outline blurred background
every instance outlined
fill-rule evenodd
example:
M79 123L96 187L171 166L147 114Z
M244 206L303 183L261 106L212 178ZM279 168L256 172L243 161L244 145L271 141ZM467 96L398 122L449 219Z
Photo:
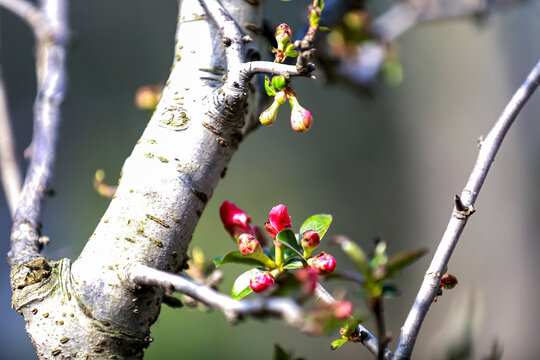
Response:
M431 252L404 272L398 282L402 296L385 302L387 325L394 337L392 348L451 212L454 194L461 193L477 155L477 137L487 133L540 54L540 4L534 0L489 15L483 22L470 18L418 25L398 40L397 50L405 76L397 87L378 82L372 89L373 96L360 96L349 89L306 79L293 80L300 102L313 112L315 122L308 134L295 134L290 128L287 110L281 110L275 126L258 130L245 139L210 201L193 238L192 246L200 247L210 259L234 248L219 220L218 205L228 199L251 214L253 221L261 226L273 205L286 203L296 231L306 217L323 212L335 216L322 248L336 256L339 270L354 267L328 239L342 233L369 249L372 237L379 236L388 243L389 253L426 246ZM45 202L42 233L52 239L44 254L54 259L76 258L109 203L93 190L92 179L97 168L105 169L109 183L115 183L123 162L151 116L133 107L134 92L141 85L165 81L172 61L177 5L176 1L100 0L71 3L70 21L74 36L68 66L70 89L65 103L54 180L56 195ZM478 212L470 219L448 269L459 278L459 286L443 295L428 314L413 354L416 359L479 359L488 355L496 342L507 359L536 359L540 350L540 311L536 311L540 285L537 281L540 229L539 94L535 94L519 117L503 145L476 205ZM158 322L152 328L153 343L146 352L146 359L271 358L274 342L306 359L372 358L360 344L347 344L332 353L328 344L340 335L332 334L319 338L307 336L274 320L261 321L249 320L231 328L221 314L164 308ZM0 57L21 164L25 164L22 153L30 141L35 84L32 34L24 24L5 10L0 10ZM11 309L8 262L0 260L0 359L36 359L32 345L24 329L24 319ZM285 21L298 29L307 1L288 2L266 1L266 16L275 24ZM0 254L7 254L11 221L3 193L0 197ZM220 290L228 293L233 280L244 268L232 265L223 268L226 280ZM363 301L354 297L356 290L350 286L347 297L367 314ZM378 2L372 10L377 14L387 7L390 2ZM330 290L345 284L329 283ZM365 326L375 329L370 318Z

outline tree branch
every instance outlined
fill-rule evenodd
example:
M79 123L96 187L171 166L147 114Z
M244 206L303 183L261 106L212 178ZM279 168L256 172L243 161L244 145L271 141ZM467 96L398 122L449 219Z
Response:
M377 339L370 331L360 324L359 324L357 329L360 336L360 343L364 345L373 355L378 356L379 352L379 343ZM316 300L324 304L334 304L336 301L332 295L328 293L326 289L319 283L316 288L315 292L315 296ZM391 360L393 355L391 351L387 347L385 350L384 359Z
M22 186L22 172L18 164L16 154L15 138L11 127L5 88L2 74L0 69L0 170L3 186L7 201L12 217L14 216L18 199Z
M504 138L518 114L540 83L540 59L529 74L524 82L515 93L497 121L482 143L477 159L470 176L460 198L453 210L449 223L436 251L414 303L402 328L394 359L409 359L411 354L422 323L436 295L440 280L469 217L474 210L473 206Z
M37 95L34 107L34 115L33 154L13 220L13 229L11 239L11 249L7 256L12 265L21 262L24 258L38 254L43 245L39 241L41 204L45 195L51 192L48 188L54 162L58 128L60 117L60 106L63 100L66 89L65 70L65 44L68 37L67 18L67 3L63 0L42 0L40 10L44 23L35 24L34 32L37 36L36 57L37 87ZM22 2L8 1L11 5L16 4L21 7ZM46 32L36 26L45 24Z
M43 28L46 21L40 9L30 2L25 0L0 0L0 6L6 8L26 22L29 26L34 32L36 34L40 33Z
M259 317L265 315L272 315L280 317L289 325L304 331L309 331L310 327L303 320L303 310L292 300L287 298L259 297L253 300L236 300L217 291L207 286L195 282L183 276L162 271L139 264L135 264L127 268L127 278L135 284L156 286L160 287L166 292L176 291L187 295L207 305L220 311L226 316L228 320L234 323L238 321L244 316L252 316Z

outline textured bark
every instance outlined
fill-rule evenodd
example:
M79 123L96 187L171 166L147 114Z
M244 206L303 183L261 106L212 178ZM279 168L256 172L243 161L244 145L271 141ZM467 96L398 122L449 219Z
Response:
M216 103L227 68L223 42L219 30L196 0L185 0L181 2L173 68L162 98L147 127L124 165L117 192L109 207L77 260L72 263L66 259L56 263L36 256L12 268L13 306L24 315L27 329L41 359L96 358L117 358L138 359L143 357L143 349L151 342L150 327L158 318L163 294L158 288L133 286L126 276L128 265L136 263L176 273L184 267L186 250L195 227L206 204L251 121L255 114L256 94L244 89L239 90L248 100L245 108L220 111ZM249 23L261 27L261 6L254 6L243 0L230 0L222 3L239 24ZM254 40L258 34L244 29Z

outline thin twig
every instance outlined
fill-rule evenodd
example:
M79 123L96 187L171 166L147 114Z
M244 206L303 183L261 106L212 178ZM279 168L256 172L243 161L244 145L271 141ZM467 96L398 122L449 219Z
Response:
M477 159L467 183L460 197L460 209L454 207L449 223L424 278L423 282L414 303L402 328L394 359L409 359L411 354L422 323L436 295L441 277L470 215L474 212L474 204L485 180L491 165L502 142L511 125L529 98L540 84L540 59L528 75L525 81L515 93L497 121L482 143Z
M267 297L259 297L253 300L236 300L217 291L205 285L199 284L182 276L162 271L139 264L129 265L126 271L127 278L132 282L136 284L158 286L162 288L167 292L176 291L187 295L194 299L222 312L230 322L236 322L244 316L253 316L257 317L265 315L272 315L280 317L289 325L304 331L310 331L310 326L304 322L303 317L304 311L292 300L287 298Z
M22 172L17 162L15 140L11 126L5 89L2 74L0 69L0 170L3 186L7 201L12 217L14 216L17 203L22 186Z
M18 16L27 23L34 32L36 34L43 28L44 24L43 17L41 12L35 5L28 1L24 0L0 0L0 5Z
M63 100L66 88L65 61L66 54L65 45L68 37L67 16L67 2L63 0L42 0L40 10L46 25L46 31L34 29L35 34L41 34L37 39L36 53L37 95L34 107L34 118L33 151L31 160L13 221L13 227L11 239L11 249L7 256L12 265L16 264L28 256L38 255L43 245L39 240L40 232L41 203L45 195L50 193L49 184L55 157L58 128L60 119L60 106Z
M379 343L377 339L371 332L361 325L358 325L358 332L360 335L360 343L364 345L373 355L377 356L379 352ZM318 301L324 304L334 304L336 301L332 295L328 293L324 287L320 284L318 284L315 291L315 296ZM391 360L393 355L391 351L387 347L384 352L384 359Z

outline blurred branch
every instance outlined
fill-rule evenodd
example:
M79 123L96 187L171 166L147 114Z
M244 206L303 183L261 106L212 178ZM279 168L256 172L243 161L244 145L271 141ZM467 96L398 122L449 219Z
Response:
M524 2L523 0L408 0L397 3L373 20L368 31L375 39L365 41L358 45L353 54L345 58L340 58L337 65L331 66L332 59L323 54L319 54L319 60L324 64L330 78L336 79L351 87L364 91L363 87L373 82L378 75L385 59L389 43L395 40L417 24L424 22L487 14L490 10L513 5ZM325 26L334 26L340 22L346 9L350 10L359 6L350 0L335 0L329 2L324 11L324 17L329 12L330 16L329 23L325 22Z
M13 227L11 239L11 249L8 255L9 262L13 265L21 261L27 256L37 255L43 246L39 241L40 231L41 204L45 195L51 193L48 188L54 162L56 147L58 127L60 119L60 106L63 100L66 88L65 69L65 44L68 37L67 14L67 2L63 0L41 0L39 10L43 22L30 22L37 37L36 54L37 95L34 107L34 131L32 143L33 148L31 161L13 220ZM17 9L22 8L22 1L3 1L8 4L17 4ZM34 13L36 9L28 7Z
M411 354L422 323L436 295L440 281L449 260L469 217L475 210L473 206L484 182L496 154L500 147L504 137L518 114L540 83L540 59L528 75L525 81L515 93L497 121L482 143L477 159L467 183L460 197L456 196L456 203L448 225L430 265L426 273L420 289L402 329L395 355L395 359L409 359Z
M378 356L379 352L379 343L376 337L368 330L360 324L357 329L360 335L360 341L373 355ZM315 291L315 296L316 300L324 304L334 304L336 301L332 295L328 293L326 289L320 284L318 284ZM391 351L386 348L384 354L383 358L387 360L391 360L393 355Z
M14 135L11 127L5 88L2 74L0 69L0 171L2 178L2 183L7 201L12 217L14 216L18 199L22 186L22 173L17 161L15 141Z
M28 1L24 0L0 0L0 6L6 8L26 22L36 35L38 31L43 28L44 21L42 12L32 3Z
M236 300L213 289L208 286L197 283L180 275L165 272L140 264L133 264L127 270L127 278L135 284L144 285L158 286L164 289L166 293L176 291L184 294L222 312L230 322L236 322L244 316L253 316L257 317L265 315L272 315L280 317L289 325L304 331L309 331L309 327L303 320L303 310L292 300L287 298L265 297L259 297L253 300Z

